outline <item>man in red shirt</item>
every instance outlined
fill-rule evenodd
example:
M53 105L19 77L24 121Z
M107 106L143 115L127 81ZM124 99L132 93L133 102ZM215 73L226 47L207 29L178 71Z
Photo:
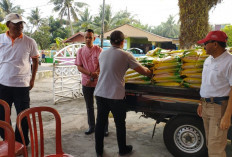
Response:
M77 55L75 62L76 66L77 64L78 69L82 74L82 87L85 101L86 101L87 114L88 118L89 129L85 132L86 136L94 132L95 130L95 124L94 107L94 103L93 94L97 83L99 72L100 72L98 58L102 50L99 46L93 45L93 43L95 39L94 35L94 31L91 29L87 29L85 32L85 40L86 46L83 47L78 50ZM105 129L105 136L108 136L108 124Z

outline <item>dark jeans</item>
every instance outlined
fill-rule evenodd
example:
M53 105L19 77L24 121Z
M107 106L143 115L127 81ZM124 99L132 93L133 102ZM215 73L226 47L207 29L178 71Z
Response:
M89 128L94 129L95 127L95 122L94 107L94 97L93 92L94 94L95 87L90 87L82 86L83 93L86 104L87 114ZM108 131L108 120L107 118L107 123L105 129L105 131Z
M125 125L126 113L126 106L124 100L117 100L109 99L101 97L96 96L97 104L97 119L95 133L95 146L96 152L97 154L101 154L103 153L104 141L104 129L107 122L109 112L111 111L113 115L116 127L117 140L118 144L119 152L123 152L126 147L126 129Z
M15 105L17 115L22 111L23 111L28 108L29 108L30 101L29 92L29 87L11 87L5 86L0 84L0 99L4 100L5 101L9 104L10 108L12 107L12 103L14 103L14 107ZM23 119L22 123L22 127L25 140L26 144L28 145L29 143L28 130L29 132L27 120L25 119ZM16 125L15 132L15 140L21 143L22 143L22 140L18 129ZM5 120L5 116L4 109L1 105L0 107L0 120ZM0 131L0 135L4 140L4 132L1 128Z

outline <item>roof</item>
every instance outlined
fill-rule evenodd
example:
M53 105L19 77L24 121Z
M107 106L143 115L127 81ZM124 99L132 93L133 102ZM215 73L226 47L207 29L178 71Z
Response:
M149 40L147 41L154 42L172 42L172 40L173 39L164 37L148 32L143 30L135 27L128 24L127 24L120 26L116 28L105 33L104 34L104 38L110 37L110 35L113 31L118 30L122 32L123 32L126 37L139 38L146 38Z
M85 42L84 37L84 32L79 32L73 35L67 39L62 42L64 43L68 43L73 42L84 43ZM98 35L96 34L93 35L96 37L98 37Z

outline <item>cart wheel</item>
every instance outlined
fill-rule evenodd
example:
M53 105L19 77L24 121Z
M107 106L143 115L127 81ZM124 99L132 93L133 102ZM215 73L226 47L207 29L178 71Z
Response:
M200 118L194 117L183 116L179 116L172 119L168 121L168 122L165 126L163 135L164 141L165 144L168 150L176 157L208 157L207 150L205 143L204 130L203 126L203 122Z

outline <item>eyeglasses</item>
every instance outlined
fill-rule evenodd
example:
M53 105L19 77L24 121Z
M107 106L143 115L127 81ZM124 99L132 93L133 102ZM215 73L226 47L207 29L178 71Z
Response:
M204 43L205 47L208 43L212 43L217 41L211 40L208 41Z
M11 22L12 24L16 26L19 25L23 24L25 22L20 21L22 22L15 23Z

